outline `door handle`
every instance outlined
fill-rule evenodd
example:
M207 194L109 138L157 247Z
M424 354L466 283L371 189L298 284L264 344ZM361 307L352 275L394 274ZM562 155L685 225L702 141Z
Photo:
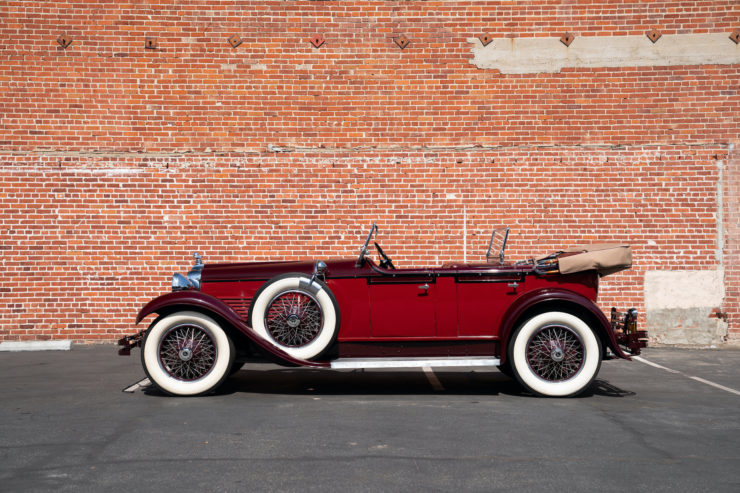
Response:
M425 292L428 291L429 287L430 287L428 283L426 283L426 284L418 286L418 288L424 290Z

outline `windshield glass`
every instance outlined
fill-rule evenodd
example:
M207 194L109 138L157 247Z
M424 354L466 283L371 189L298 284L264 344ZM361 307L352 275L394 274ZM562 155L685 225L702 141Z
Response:
M504 262L504 254L509 232L509 227L495 228L490 239L488 249L486 253L486 261L490 263L498 261L502 266Z

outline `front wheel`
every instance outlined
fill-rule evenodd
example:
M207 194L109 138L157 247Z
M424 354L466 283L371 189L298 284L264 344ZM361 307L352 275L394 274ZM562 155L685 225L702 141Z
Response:
M235 354L233 343L220 326L211 318L201 313L188 311L182 311L160 318L153 323L143 339L141 356L145 372L158 389L173 395L184 396L203 395L215 390L228 375L233 363Z
M563 312L547 312L535 316L523 323L513 334L508 356L516 379L525 387L534 393L543 396L562 397L573 396L585 390L592 382L598 373L601 362L601 342L584 320L572 314Z

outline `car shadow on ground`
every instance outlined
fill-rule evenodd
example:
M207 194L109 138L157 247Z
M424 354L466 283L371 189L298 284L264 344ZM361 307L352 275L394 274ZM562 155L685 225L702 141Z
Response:
M328 395L429 395L441 393L467 395L479 395L494 394L504 391L520 392L519 386L512 380L498 372L435 372L434 376L439 382L435 388L423 371L397 371L361 370L348 371L279 369L267 372L242 370L227 380L220 390L224 392L248 392L272 394Z
M285 368L272 370L252 370L244 369L231 376L216 390L215 395L228 395L238 393L300 395L390 395L505 395L527 397L535 397L520 386L518 382L497 371L456 371L452 372L434 371L436 382L428 377L423 371L386 371L370 370L337 371L318 369L302 369ZM580 394L577 398L585 398L594 396L617 397L627 397L637 395L633 392L619 388L602 379L596 379L589 389ZM147 395L164 395L153 386L144 389Z

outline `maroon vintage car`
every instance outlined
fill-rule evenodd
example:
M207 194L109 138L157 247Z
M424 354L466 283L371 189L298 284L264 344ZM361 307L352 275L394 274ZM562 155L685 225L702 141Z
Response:
M636 311L612 312L611 322L596 305L599 277L631 267L631 249L625 245L595 245L574 248L515 263L503 261L509 228L493 231L484 263L455 262L432 268L397 269L376 241L377 264L367 250L378 229L373 224L357 259L240 263L203 265L197 253L194 268L186 275L174 274L171 292L152 300L138 314L137 323L154 312L159 316L146 330L120 340L122 354L130 354L131 347L142 346L142 364L153 385L172 395L201 395L212 391L247 362L267 358L282 365L336 368L395 368L471 366L495 366L535 394L546 396L572 396L586 389L597 375L603 358L618 357L628 359L645 347L645 332L636 330Z

